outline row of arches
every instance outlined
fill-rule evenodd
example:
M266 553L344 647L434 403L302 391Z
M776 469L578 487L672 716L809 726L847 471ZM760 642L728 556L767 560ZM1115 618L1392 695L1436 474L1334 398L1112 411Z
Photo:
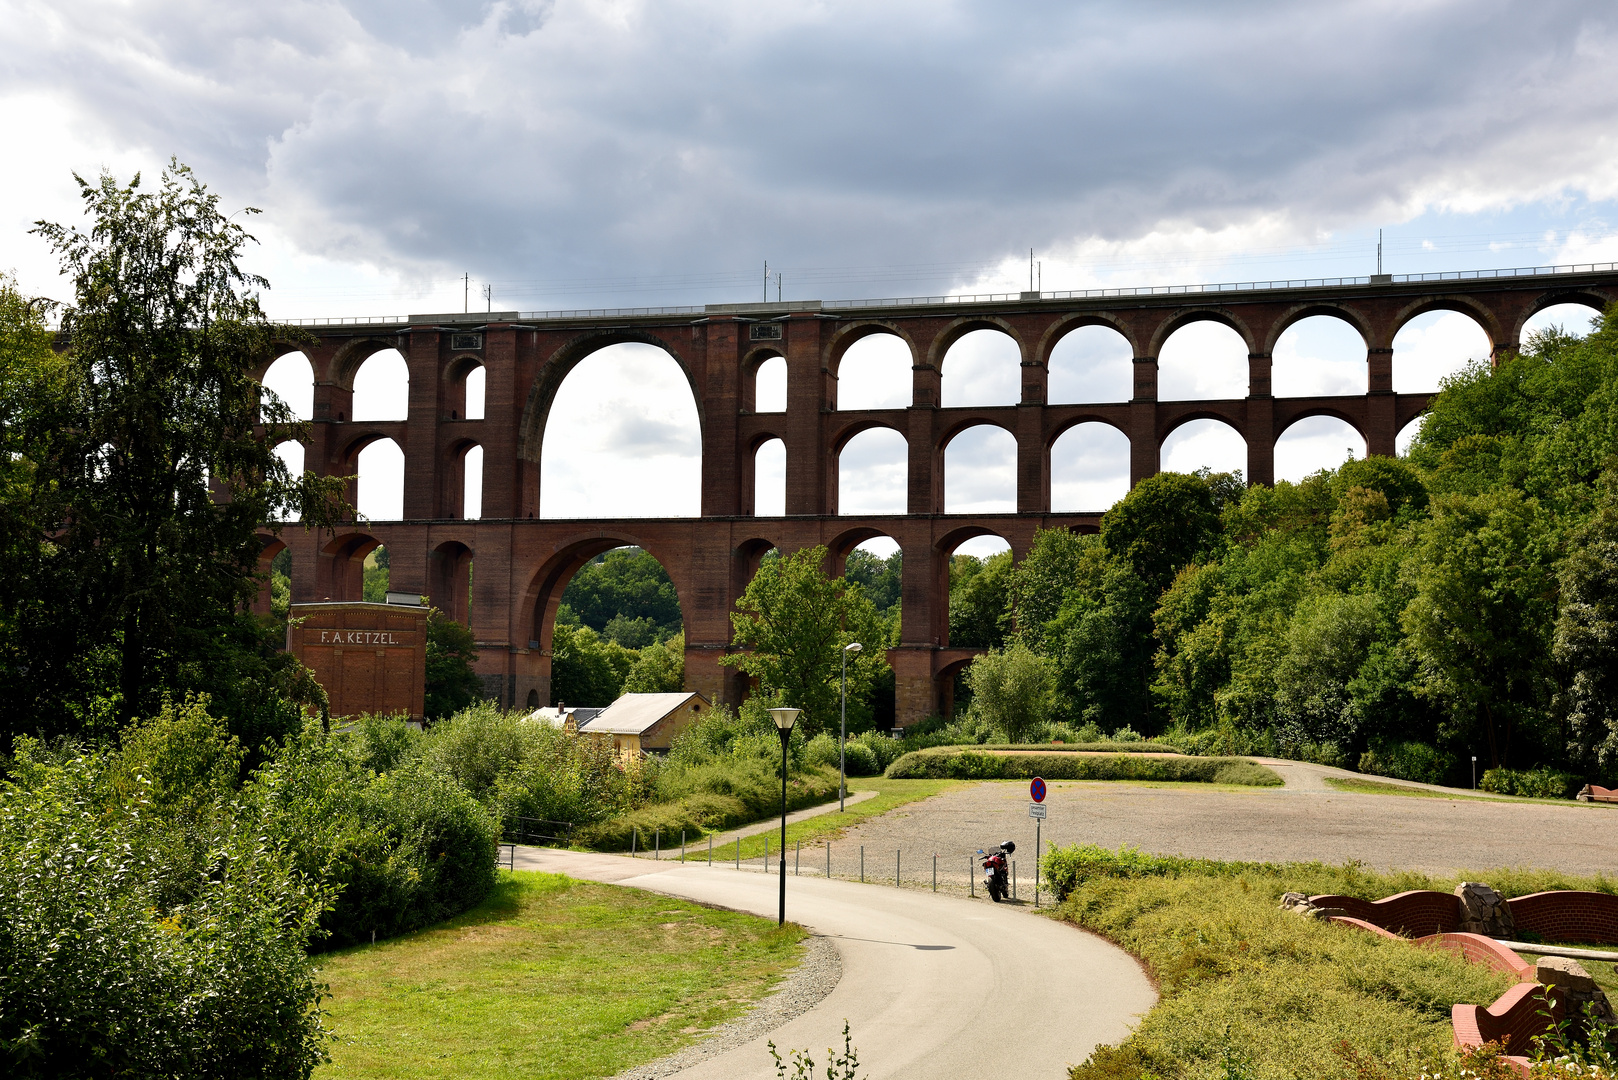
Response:
M381 437L360 442L352 457L351 472L355 477L353 504L360 519L370 521L395 521L404 518L405 455L398 443L391 438ZM478 443L463 442L451 448L449 467L444 473L443 511L445 516L473 520L482 518L484 462L484 448ZM276 445L274 451L292 475L302 474L305 467L306 448L298 441L288 440ZM294 513L287 521L297 521Z
M355 421L402 421L409 418L409 373L407 361L397 348L385 348L367 356L355 370L352 379L352 397L350 414L339 419ZM299 421L313 420L314 373L312 364L302 351L293 351L275 358L259 381L285 403ZM462 358L451 368L446 418L454 420L481 420L485 418L486 371L483 365L472 358Z
M1360 330L1343 317L1321 313L1292 323L1277 339L1272 354L1271 393L1281 397L1364 394L1368 382L1367 343ZM1250 345L1233 327L1211 319L1186 323L1167 336L1156 358L1159 400L1236 399L1248 395ZM1087 324L1065 333L1049 353L1047 404L1122 402L1133 396L1133 348L1120 331L1107 325ZM1438 310L1417 315L1403 324L1393 339L1393 391L1425 394L1468 362L1488 359L1494 346L1481 324L1462 311ZM1021 399L1022 349L1008 332L987 326L964 333L946 349L941 368L941 407L976 407L1017 404ZM902 408L912 405L914 357L909 343L892 332L874 332L858 339L844 351L837 366L836 407L841 411ZM752 412L785 412L788 392L786 361L779 355L760 353L755 358ZM1524 325L1527 334L1559 326L1582 332L1591 310L1581 304L1560 304L1541 310Z

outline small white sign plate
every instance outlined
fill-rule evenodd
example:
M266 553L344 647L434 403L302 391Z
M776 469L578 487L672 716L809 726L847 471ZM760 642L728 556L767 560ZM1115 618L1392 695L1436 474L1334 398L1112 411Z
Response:
M1029 808L1029 814L1030 818L1043 820L1047 818L1047 808L1044 804L1032 803Z

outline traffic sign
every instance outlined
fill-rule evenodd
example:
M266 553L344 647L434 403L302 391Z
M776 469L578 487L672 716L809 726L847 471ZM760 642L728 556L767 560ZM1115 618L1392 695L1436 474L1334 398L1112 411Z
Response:
M1047 793L1046 784L1042 778L1036 777L1031 781L1030 791L1032 800L1036 803L1042 803Z
M1032 803L1029 809L1029 816L1034 819L1041 820L1046 819L1048 808L1039 803Z

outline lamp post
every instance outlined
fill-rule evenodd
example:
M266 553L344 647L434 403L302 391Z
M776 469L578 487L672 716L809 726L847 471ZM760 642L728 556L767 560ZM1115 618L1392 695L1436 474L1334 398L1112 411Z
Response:
M846 786L846 762L845 758L846 732L846 677L847 657L850 652L857 654L862 651L862 645L856 641L845 645L841 651L842 665L841 688L841 708L839 754L840 775L839 792L839 812L845 810Z
M782 779L781 822L779 910L778 924L784 924L785 914L786 882L785 864L787 801L787 752L791 730L800 710L795 708L781 707L769 710L778 730L782 747Z

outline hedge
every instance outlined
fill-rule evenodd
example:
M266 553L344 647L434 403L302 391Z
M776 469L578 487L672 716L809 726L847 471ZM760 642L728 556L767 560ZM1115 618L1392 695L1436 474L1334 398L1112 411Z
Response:
M897 779L1024 779L1036 776L1057 780L1128 780L1197 782L1281 787L1283 780L1269 768L1238 758L1148 757L1119 753L1109 755L986 753L979 750L941 747L905 754L887 770L886 776Z

